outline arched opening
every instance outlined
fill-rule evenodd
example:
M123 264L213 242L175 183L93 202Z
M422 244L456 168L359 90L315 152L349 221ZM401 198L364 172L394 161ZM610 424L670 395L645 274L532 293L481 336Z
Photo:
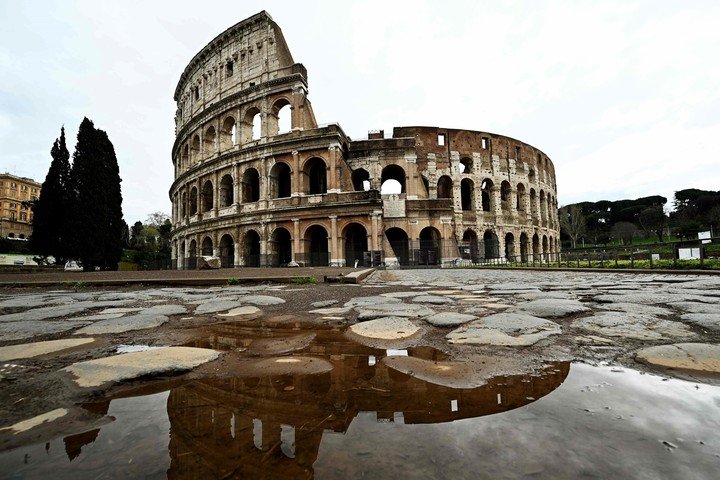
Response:
M549 237L548 253L552 254L555 250L555 245L554 240L552 236Z
M497 237L495 233L491 230L486 230L483 236L484 256L486 259L490 259L499 258L499 242Z
M508 232L505 236L505 258L509 261L515 261L515 242L514 235Z
M542 189L540 192L540 199L539 197L540 203L540 217L541 221L545 222L547 218L547 209L545 192Z
M489 179L484 179L481 185L482 197L482 210L485 212L489 212L494 211L494 202L492 194L493 188L493 182Z
M259 112L254 114L251 120L252 130L252 140L257 140L261 138L262 132L262 120L261 122L262 117Z
M528 239L527 234L523 232L520 236L520 261L524 263L528 262Z
M386 166L382 171L381 176L381 194L385 195L388 194L400 194L406 192L406 178L404 169L401 167L395 164Z
M465 260L469 260L476 263L479 259L479 249L477 233L471 229L467 229L463 234L462 240L460 248L461 258Z
M509 181L503 181L501 184L500 195L501 193L501 209L504 211L509 211L510 209L511 191L511 187Z
M385 236L398 263L403 266L409 265L409 239L407 234L403 229L396 227L385 230Z
M194 239L190 241L187 256L187 260L186 269L197 269L197 258L198 254L197 243Z
M292 242L290 232L286 229L281 227L274 230L271 236L271 248L272 256L270 264L276 266L285 266L292 261Z
M242 186L242 193L243 203L248 203L257 202L260 198L260 184L258 171L254 168L249 168L243 173Z
M535 183L536 181L536 177L535 170L531 168L529 171L528 175L528 179L530 183Z
M352 177L353 187L355 191L366 191L370 190L370 178L369 173L364 169L360 168L356 169L352 172Z
M542 250L543 258L548 252L548 239L546 235L543 235L542 240Z
M245 143L259 139L261 135L261 116L259 108L255 107L252 107L247 110L242 118L242 142Z
M186 245L184 241L179 243L179 248L177 252L176 261L176 268L183 269L187 268L186 263L187 259L186 258L186 253L185 249Z
M291 171L289 166L283 162L278 162L270 169L270 198L286 198L291 196Z
M537 202L537 195L535 189L531 188L530 191L530 206L531 216L534 220L538 217Z
M213 156L216 152L216 131L214 126L210 126L206 131L203 140L203 146L204 154L205 158L209 158Z
M329 263L328 240L328 235L326 229L319 225L313 225L306 230L305 235L305 240L308 247L308 266L327 266Z
M25 234L19 234L19 237L17 238L21 239L25 239Z
M224 119L222 126L220 138L220 144L222 150L226 150L231 148L237 144L237 126L235 120L232 116L229 116Z
M467 174L472 173L473 163L473 159L468 157L464 157L460 159L459 168L459 172L462 174Z
M250 230L245 233L243 242L244 258L244 265L250 267L260 267L260 236L255 230Z
M189 204L190 215L196 215L198 212L198 192L197 187L193 186L190 191L190 195Z
M540 260L540 241L539 237L537 233L533 235L532 242L532 256L533 262L536 261Z
M520 183L517 186L516 209L520 212L526 212L527 207L526 204L527 201L526 196L526 190L524 184Z
M201 252L202 256L206 257L210 257L213 256L213 246L212 239L209 237L205 237L202 242Z
M207 212L213 209L213 186L211 181L207 180L203 185L202 189L201 208L202 212Z
M462 210L470 211L475 209L474 194L474 183L470 178L466 178L461 181L461 204Z
M182 150L181 159L181 171L188 169L190 165L189 160L189 146L187 143Z
M226 234L221 237L219 245L221 265L222 268L234 268L234 245L233 238L228 234Z
M362 266L364 261L364 252L368 251L367 232L363 225L356 223L351 223L345 228L343 236L344 237L345 263L346 266L351 267L358 261L358 265Z
M200 159L200 139L199 135L194 135L191 145L191 164L195 164L199 163Z
M429 183L428 179L424 176L421 175L422 182L426 193L425 198L429 198L430 194L430 190Z
M446 175L440 177L438 181L437 190L437 197L440 199L444 198L448 198L453 199L453 185L452 181L450 177Z
M187 209L187 195L185 191L183 191L180 198L181 198L180 207L180 215L181 219L186 217Z
M277 122L277 128L273 129L271 134L275 135L290 132L292 128L291 107L290 102L283 98L275 103L272 110Z
M221 207L227 207L232 205L234 201L233 196L233 179L231 175L227 174L222 177L220 182L219 197Z
M417 254L417 264L424 265L436 265L440 263L441 257L441 253L440 249L441 245L441 236L439 231L433 227L426 227L421 230L419 237L419 248Z
M313 157L305 163L305 173L307 177L308 185L307 192L311 195L327 193L327 168L325 163L321 158Z

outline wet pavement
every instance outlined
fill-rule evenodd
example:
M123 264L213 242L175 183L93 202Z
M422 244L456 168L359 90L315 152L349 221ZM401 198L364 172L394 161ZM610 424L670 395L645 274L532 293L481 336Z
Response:
M378 271L362 285L252 285L208 287L82 288L76 290L20 289L0 292L0 478L386 478L401 475L407 478L714 478L720 469L720 331L714 308L720 308L720 277L463 270Z

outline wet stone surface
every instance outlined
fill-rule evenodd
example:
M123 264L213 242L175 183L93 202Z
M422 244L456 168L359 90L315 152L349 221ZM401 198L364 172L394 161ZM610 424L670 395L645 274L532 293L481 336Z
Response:
M720 301L720 277L711 276L486 270L379 270L360 285L249 285L202 288L10 289L0 292L0 469L14 478L163 477L186 478L477 478L479 471L489 478L715 478L720 464L720 332L717 314Z

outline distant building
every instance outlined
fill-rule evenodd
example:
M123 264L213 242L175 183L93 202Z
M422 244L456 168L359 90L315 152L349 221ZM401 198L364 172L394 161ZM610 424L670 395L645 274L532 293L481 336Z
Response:
M29 178L16 176L8 173L0 174L0 238L26 239L31 235L33 214L27 202L38 199L41 191L41 184Z

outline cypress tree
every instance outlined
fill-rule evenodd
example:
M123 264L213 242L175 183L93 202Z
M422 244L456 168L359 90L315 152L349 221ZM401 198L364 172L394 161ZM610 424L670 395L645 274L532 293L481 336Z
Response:
M67 259L68 205L68 194L70 171L69 152L66 146L64 127L62 127L60 137L54 141L50 152L52 159L50 167L42 186L40 195L33 207L33 231L31 242L33 250L44 257L54 256L56 264L62 264Z
M104 131L96 129L90 119L84 118L78 132L78 139L73 158L73 164L70 177L72 213L72 254L82 262L84 271L92 271L99 267L104 270L116 270L122 251L122 231L123 225L121 205L122 200L118 165L113 145Z

